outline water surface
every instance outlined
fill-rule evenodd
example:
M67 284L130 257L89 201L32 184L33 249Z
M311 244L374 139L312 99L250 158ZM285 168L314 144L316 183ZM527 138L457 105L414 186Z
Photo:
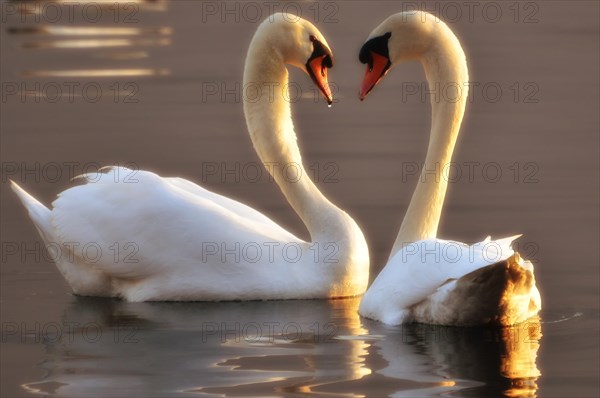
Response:
M10 177L46 203L72 184L68 178L102 165L121 164L187 178L258 208L298 235L309 237L271 180L243 173L244 166L258 162L246 133L239 93L245 50L257 24L252 13L235 17L209 13L199 1L139 1L120 4L118 15L104 4L102 17L92 23L77 7L74 14L52 22L36 2L27 2L26 21L3 1L1 45L3 99L0 119L2 172L1 211L2 257L0 307L2 314L2 396L268 396L503 396L578 397L598 395L599 105L598 3L593 1L543 1L512 15L511 2L495 2L504 14L496 23L482 16L480 7L471 20L465 14L450 25L464 44L474 87L455 157L463 175L451 183L439 236L472 242L486 237L524 233L518 248L536 263L536 277L545 303L540 319L504 331L485 328L466 329L419 326L389 327L357 317L358 300L221 303L135 303L74 297L41 248L38 235L6 183ZM405 91L422 85L424 77L419 65L408 64L391 73L363 104L356 96L364 68L357 61L357 51L371 29L388 15L401 10L401 2L352 2L296 2L327 36L337 59L330 77L338 89L334 106L329 110L300 71L290 71L302 94L292 106L305 162L318 186L361 225L370 245L373 277L384 264L417 178L410 170L424 159L429 125L429 98ZM443 19L453 18L452 9L438 8ZM501 87L499 99L482 87ZM423 2L430 10L442 3Z

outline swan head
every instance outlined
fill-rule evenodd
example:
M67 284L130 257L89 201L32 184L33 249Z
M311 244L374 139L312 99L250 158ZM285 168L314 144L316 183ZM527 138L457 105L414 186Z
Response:
M422 58L432 46L435 35L436 25L445 25L441 20L429 13L420 11L409 11L392 15L373 30L359 52L360 63L367 64L367 67L360 91L360 99L363 100L368 94L381 80L391 68L405 61Z
M328 69L333 67L334 61L332 52L326 40L319 30L311 22L289 13L275 13L267 18L261 25L257 31L256 37L267 42L270 48L278 52L284 63L297 67L307 73L330 105L334 101L328 80Z

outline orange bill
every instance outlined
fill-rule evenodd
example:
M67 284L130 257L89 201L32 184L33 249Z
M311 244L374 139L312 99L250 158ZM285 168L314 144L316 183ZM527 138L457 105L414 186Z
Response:
M374 52L371 52L371 61L367 66L366 72L363 80L360 92L360 100L362 101L388 71L390 66L390 62L388 58Z
M330 87L328 81L328 68L323 66L323 61L326 55L322 55L324 56L317 57L313 59L308 62L308 71L313 81L321 91L330 106L333 102L333 98Z

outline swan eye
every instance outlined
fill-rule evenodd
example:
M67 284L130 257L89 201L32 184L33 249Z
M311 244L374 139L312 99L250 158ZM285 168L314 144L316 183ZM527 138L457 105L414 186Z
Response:
M373 69L373 58L371 53L368 59L368 63L369 71L371 72Z
M330 50L318 40L315 36L311 35L309 38L312 43L313 47L313 51L310 57L307 62L308 63L316 58L323 58L322 65L323 68L332 68L334 63L333 60L333 56Z

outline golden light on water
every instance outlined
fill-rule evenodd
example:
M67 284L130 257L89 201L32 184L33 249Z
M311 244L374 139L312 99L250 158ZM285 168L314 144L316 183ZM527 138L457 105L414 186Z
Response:
M451 380L447 381L443 381L437 384L441 387L454 387L456 384L456 382Z
M169 27L149 28L123 27L110 27L68 26L43 25L43 26L12 27L7 29L7 33L16 34L47 35L66 36L125 36L148 35L160 35L162 36L171 35L173 30Z
M171 44L170 39L163 38L161 39L90 39L66 40L61 40L37 42L29 42L22 45L23 48L34 49L82 49L93 48L116 47L143 46L166 46Z
M358 312L358 307L360 303L361 297L353 297L355 298L342 299L333 301L333 309L342 313L349 331L352 336L359 336L354 340L347 340L350 344L348 356L352 361L348 361L349 365L349 377L352 379L359 379L372 373L372 369L366 366L365 359L368 355L368 349L371 345L366 340L360 337L368 334L368 330L363 327Z
M150 11L166 11L169 5L167 0L79 0L75 1L71 0L57 0L47 1L25 0L15 1L13 0L12 3L17 3L22 13L37 14L43 12L43 7L44 3L49 3L67 7L74 4L78 6L92 5L98 7L114 9L116 7L127 8L131 9L134 7Z
M76 77L80 78L99 77L127 77L160 76L165 76L170 74L169 69L85 69L81 70L50 70L28 71L24 72L24 76L33 77Z
M103 59L120 60L125 60L142 59L150 57L148 51L130 51L128 52L117 52L97 53L93 55L93 58Z
M538 388L537 383L537 379L541 376L541 372L537 366L537 355L540 345L540 340L542 336L540 318L535 317L519 325L502 329L502 338L505 343L506 349L501 358L501 367L500 371L502 375L511 381L510 387L503 393L509 397L527 397L535 395Z

